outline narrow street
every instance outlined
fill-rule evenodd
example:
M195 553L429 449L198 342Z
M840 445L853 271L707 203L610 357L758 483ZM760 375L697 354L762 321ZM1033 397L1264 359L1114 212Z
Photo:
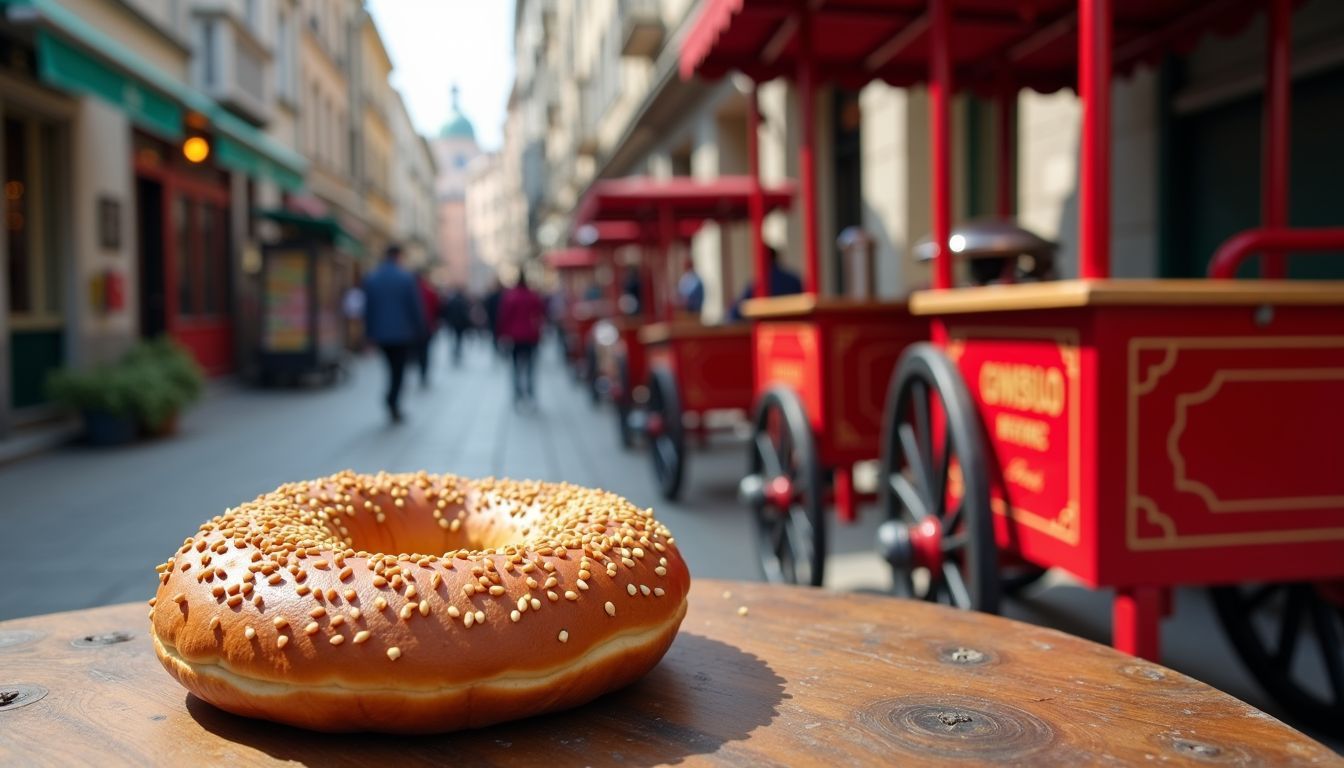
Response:
M436 348L428 390L408 375L404 425L388 425L381 407L382 369L372 355L353 363L348 379L330 389L254 390L229 382L217 384L202 404L187 415L176 438L107 451L73 446L0 467L0 498L4 499L0 560L5 566L5 587L0 593L0 620L148 598L155 588L154 569L202 520L288 481L317 477L346 468L364 472L420 470L561 480L607 488L653 508L675 534L695 576L734 579L757 579L750 523L734 496L745 458L742 447L729 441L692 453L682 502L673 505L659 500L645 455L620 450L612 412L595 409L561 366L554 345L546 345L539 373L540 407L534 412L513 409L506 365L476 343L458 370L448 366L446 345ZM1175 615L1164 624L1164 663L1282 717L1247 675L1229 646L1202 590L1179 590ZM1107 643L1110 634L1109 593L1091 591L1053 573L1022 600L1007 601L1006 615ZM827 585L836 589L878 591L886 589L887 573L871 548L878 515L869 507L856 526L833 526Z

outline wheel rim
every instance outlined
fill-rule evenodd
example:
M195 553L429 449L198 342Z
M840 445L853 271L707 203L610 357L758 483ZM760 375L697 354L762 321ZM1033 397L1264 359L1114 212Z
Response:
M937 350L927 345L914 346L898 367L888 399L881 470L883 503L889 518L882 536L896 594L968 609L997 612L999 592L987 487L987 468L982 457L978 419L955 369Z
M1220 587L1210 590L1219 619L1246 667L1266 691L1289 713L1302 722L1336 735L1344 732L1344 607L1333 599L1340 584L1282 583Z
M750 469L753 475L759 476L766 491L753 504L757 535L758 560L765 578L772 582L820 586L824 577L825 531L820 498L820 472L813 447L810 426L802 414L801 405L792 394L772 391L763 398L757 417L752 443Z

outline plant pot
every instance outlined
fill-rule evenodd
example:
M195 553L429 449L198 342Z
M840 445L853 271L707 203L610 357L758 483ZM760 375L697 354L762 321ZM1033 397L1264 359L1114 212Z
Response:
M86 443L96 446L112 446L128 444L134 441L137 435L137 424L134 418L103 411L85 410L83 415Z
M142 430L145 435L150 438L155 439L170 437L178 432L180 421L180 412L174 412L155 428L144 426Z

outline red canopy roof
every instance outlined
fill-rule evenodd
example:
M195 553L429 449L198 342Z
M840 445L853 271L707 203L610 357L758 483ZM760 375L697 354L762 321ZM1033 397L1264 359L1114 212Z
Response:
M642 222L629 220L589 222L576 228L572 241L579 245L590 248L611 248L631 245L652 244L659 240L656 224L652 222ZM700 228L702 222L695 220L683 220L677 224L677 236L686 241L693 237Z
M577 208L575 215L575 226L601 221L626 221L647 222L656 226L663 211L670 211L675 220L691 222L745 220L748 216L748 204L753 186L751 178L746 176L727 176L709 180L699 180L683 177L664 179L635 177L601 180L592 185ZM766 211L789 207L795 190L791 183L762 188Z
M1077 0L951 0L954 83L959 87L991 92L1004 82L1046 92L1076 84ZM927 81L929 50L928 0L811 0L813 49L817 78L855 88L878 78L898 87ZM798 62L801 1L795 0L705 0L681 47L680 64L682 76L720 77L738 69L759 82L796 75ZM1263 4L1263 0L1113 0L1114 69L1121 73L1172 50L1184 51L1194 46L1200 32L1236 33Z
M590 269L595 267L599 261L597 253L587 248L566 248L545 251L542 256L543 263L550 268L558 270L567 270Z

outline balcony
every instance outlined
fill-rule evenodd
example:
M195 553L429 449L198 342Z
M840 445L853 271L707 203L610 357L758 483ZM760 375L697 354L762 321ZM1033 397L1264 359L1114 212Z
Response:
M653 59L663 45L666 30L658 0L619 0L619 12L621 17L622 51L622 56Z
M254 124L263 125L270 120L273 108L271 53L241 22L226 14L211 12L197 15L195 29L198 45L192 67L201 91Z

